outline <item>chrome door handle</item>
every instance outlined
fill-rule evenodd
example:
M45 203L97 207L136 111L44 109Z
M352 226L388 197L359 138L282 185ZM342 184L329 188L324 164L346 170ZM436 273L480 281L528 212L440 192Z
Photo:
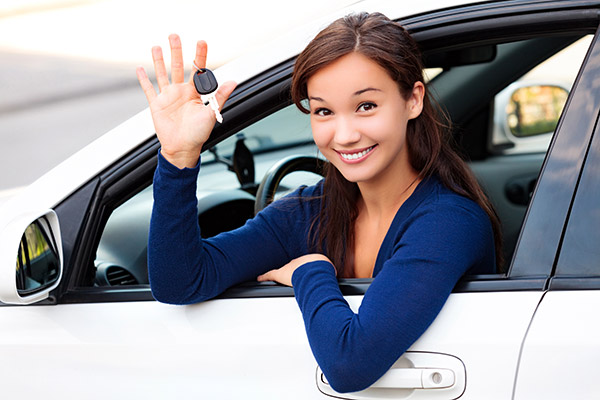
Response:
M448 369L424 368L398 368L391 370L370 386L371 388L394 389L438 389L452 387L455 383L455 375L453 371ZM321 379L323 383L328 384L325 376L321 372Z
M393 398L398 399L425 400L445 400L459 398L464 393L466 386L466 369L464 363L458 358L449 354L414 351L406 351L380 379L364 390L342 394L335 391L327 381L320 368L316 367L316 383L319 390L324 394L342 399L352 399L359 400Z

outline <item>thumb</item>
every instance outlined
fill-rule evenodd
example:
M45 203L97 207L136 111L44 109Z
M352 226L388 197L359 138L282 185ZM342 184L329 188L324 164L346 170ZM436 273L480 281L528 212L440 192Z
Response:
M226 81L220 86L215 95L215 96L220 107L220 109L222 109L225 103L237 85L237 83L233 81Z

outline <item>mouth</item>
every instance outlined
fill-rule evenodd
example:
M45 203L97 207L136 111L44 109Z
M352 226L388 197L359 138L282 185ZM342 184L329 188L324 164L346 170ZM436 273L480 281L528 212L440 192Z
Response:
M349 152L347 151L344 152L335 150L345 162L355 162L362 161L365 157L371 153L371 151L378 145L374 145L367 148L356 151Z

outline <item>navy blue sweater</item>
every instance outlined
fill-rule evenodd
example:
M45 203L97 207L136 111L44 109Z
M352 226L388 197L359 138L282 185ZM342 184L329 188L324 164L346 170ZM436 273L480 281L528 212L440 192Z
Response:
M460 277L467 273L492 273L495 269L494 241L490 221L481 208L473 202L447 189L434 177L421 182L410 197L399 209L380 248L373 274L374 279L364 297L358 313L352 312L340 291L334 269L329 262L321 261L310 262L299 267L292 276L294 292L302 314L311 349L332 388L340 392L359 391L378 380L427 328L438 314ZM309 227L320 206L321 184L301 188L291 195L270 205L240 228L205 240L201 239L197 213L196 183L199 168L178 170L160 155L154 179L154 205L150 228L148 251L149 280L154 297L159 301L175 304L188 304L203 301L216 296L233 285L252 280L266 271L283 266L292 259L315 251L307 244Z

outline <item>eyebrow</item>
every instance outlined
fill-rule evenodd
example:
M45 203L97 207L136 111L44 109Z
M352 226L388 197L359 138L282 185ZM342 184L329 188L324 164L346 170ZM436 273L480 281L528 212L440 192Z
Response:
M363 89L359 90L354 93L353 92L353 96L358 96L366 92L373 91L381 92L383 90L371 87L370 87ZM311 96L307 99L321 102L325 102L325 100L323 98L315 96Z
M353 94L353 96L358 96L366 92L371 91L375 91L380 92L383 90L371 87L369 87L358 91Z

